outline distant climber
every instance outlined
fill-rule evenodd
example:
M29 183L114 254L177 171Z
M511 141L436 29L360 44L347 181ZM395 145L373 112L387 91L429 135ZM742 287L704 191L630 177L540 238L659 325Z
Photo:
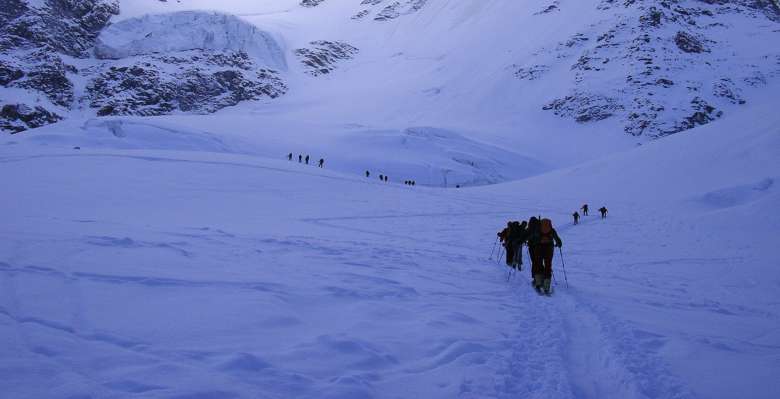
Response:
M606 218L608 211L606 207L601 207L599 210L599 211L601 214L601 218L604 219Z
M293 155L292 153L289 153L287 157L288 159L288 161L292 161Z
M576 211L572 214L574 221L574 225L577 225L579 222L580 216L578 212Z
M552 262L555 247L562 247L562 241L553 227L550 219L539 219L532 217L529 221L529 236L528 240L529 252L532 262L533 285L537 292L547 294L551 294L551 282L553 273Z
M298 162L301 163L302 163L302 155L299 154L298 158Z
M589 209L588 204L584 204L581 209L582 209L583 213L584 216L588 216L588 211Z
M308 154L305 158L305 162L308 166L310 157Z
M318 163L318 166L319 168L323 168L324 163L324 159L322 158L321 158Z
M370 171L366 170L365 173L366 178L369 178L370 176Z
M388 176L384 176L384 181L387 182L388 180Z
M379 176L380 181L384 181L385 180L383 175L381 173Z

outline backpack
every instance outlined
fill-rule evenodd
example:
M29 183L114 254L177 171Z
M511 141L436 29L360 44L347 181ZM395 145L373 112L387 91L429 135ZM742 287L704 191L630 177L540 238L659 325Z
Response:
M553 229L551 220L547 218L541 220L540 225L540 238L539 242L542 244L547 244L552 243L553 239L552 235Z

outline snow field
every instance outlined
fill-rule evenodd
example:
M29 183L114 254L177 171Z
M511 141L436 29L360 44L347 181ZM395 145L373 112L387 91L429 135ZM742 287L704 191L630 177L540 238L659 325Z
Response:
M119 120L113 131L104 122L40 131L4 139L0 146L1 173L9 194L2 197L0 237L0 375L0 389L14 397L188 398L313 397L678 398L772 397L777 388L779 260L773 241L777 227L777 118L768 106L700 129L583 165L511 183L458 190L385 184L360 176L237 151L239 135L215 136L166 124ZM528 268L507 280L506 268L487 258L496 233L507 221L540 215L552 217L562 237L569 288L565 288L558 252L554 298L538 297L529 286ZM607 221L591 215L572 227L568 216L585 201L611 209Z

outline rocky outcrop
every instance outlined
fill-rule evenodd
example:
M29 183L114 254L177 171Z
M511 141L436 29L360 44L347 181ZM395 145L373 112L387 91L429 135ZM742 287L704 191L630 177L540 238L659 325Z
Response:
M198 113L210 113L226 107L235 105L242 101L275 98L285 93L287 88L275 71L260 68L244 53L225 54L194 51L187 54L178 54L174 56L152 56L135 58L130 65L110 66L98 74L87 86L89 105L97 110L97 115L141 115L146 116L167 114L176 110Z
M323 0L301 0L300 3L301 6L306 7L315 7L325 1Z
M37 50L26 54L26 59L22 62L17 62L12 65L10 79L0 79L0 81L8 80L3 86L28 89L45 95L51 103L66 108L70 106L74 100L74 86L67 75L77 73L76 68L63 62L60 56L41 50Z
M378 21L386 21L393 20L402 16L412 14L421 10L428 2L428 0L361 0L360 5L367 7L351 17L354 20L363 19L373 13L373 20Z
M294 51L306 68L306 73L317 76L330 73L337 68L337 64L341 61L352 59L360 50L344 42L336 41L326 41L323 40L311 42L311 48L301 48Z
M622 111L623 107L618 100L601 95L583 92L576 92L571 95L553 101L547 104L542 108L545 110L551 110L557 115L563 117L569 117L580 123L592 122L606 119L612 116L617 112Z
M746 103L743 87L763 85L780 70L767 61L780 56L780 51L762 45L748 50L741 44L759 34L780 33L776 23L780 21L780 11L773 0L644 0L602 0L596 7L604 12L604 19L558 45L539 49L531 59L524 59L522 66L512 66L514 76L525 81L546 79L551 69L562 70L568 65L572 74L562 78L570 80L568 93L546 101L541 108L564 118L570 118L580 123L592 122L616 117L629 135L654 138L676 133L716 120L731 108ZM568 3L552 3L561 9ZM729 25L718 22L728 17ZM541 12L538 18L550 18ZM559 73L552 79L562 79Z
M20 0L4 0L0 6L0 14L4 20L0 32L0 51L22 48L47 48L63 54L79 58L87 58L98 34L108 23L111 17L119 13L118 0L45 0L39 8Z
M683 31L679 31L675 36L674 41L678 48L683 51L687 53L700 53L708 51L705 47L701 40L690 34Z
M56 122L62 119L59 115L55 114L40 106L15 103L10 104L4 104L0 110L0 130L16 133L29 129L39 127Z

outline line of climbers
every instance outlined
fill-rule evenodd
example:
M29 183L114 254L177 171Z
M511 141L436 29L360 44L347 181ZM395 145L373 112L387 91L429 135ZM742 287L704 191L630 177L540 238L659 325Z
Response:
M609 210L605 207L603 206L597 210L600 212L601 218L602 219L606 219L607 214ZM576 211L572 214L574 221L574 225L580 224L579 223L580 215L578 211ZM588 204L585 204L579 209L582 210L584 216L588 216L589 207Z
M308 165L310 160L310 156L306 154L305 158L302 154L298 154L298 163L304 163ZM416 186L416 181L414 180L405 180L403 185ZM389 180L388 176L381 174L379 176L380 181L388 182ZM322 157L318 162L318 167L324 168L324 162L326 161ZM293 153L288 153L287 156L288 161L293 161ZM370 178L370 171L366 170L365 173L366 178Z
M306 154L305 158L302 154L298 154L298 162L300 163L304 163L304 161L306 165L308 165L310 160L310 156ZM324 168L324 162L325 162L324 158L320 158L318 162L318 167L320 168ZM292 161L293 159L293 153L289 153L287 156L288 161Z
M414 186L416 186L416 181L414 180L406 180L402 183L405 185ZM380 174L379 177L380 181L388 182L388 176L384 175L385 174ZM365 173L366 178L370 178L371 174L370 170L366 170Z
M520 270L522 263L522 246L527 244L532 266L531 271L532 283L537 292L551 295L551 282L553 274L553 268L552 263L555 247L562 248L562 241L557 232L553 227L551 219L531 217L528 222L509 221L506 228L499 232L498 236L506 251L506 264L511 267Z

